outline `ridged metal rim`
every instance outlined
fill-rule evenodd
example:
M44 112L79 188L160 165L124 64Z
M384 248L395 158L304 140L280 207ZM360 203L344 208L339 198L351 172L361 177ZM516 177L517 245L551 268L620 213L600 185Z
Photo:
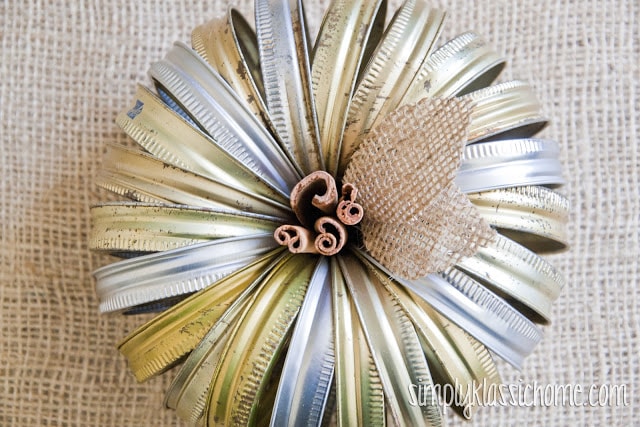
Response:
M232 156L238 159L257 175L285 193L288 194L301 177L272 136L251 112L246 109L244 103L230 86L194 51L184 43L176 42L164 59L153 64L149 72L152 78L169 91L219 146Z
M474 104L469 129L468 144L484 140L499 139L507 139L531 137L544 128L548 123L548 119L541 114L541 105L531 87L524 82L516 80L498 84L475 91L463 96L463 98L472 100Z
M254 234L262 232L272 232L280 224L280 219L263 215L236 212L214 209L199 208L181 205L149 204L126 202L113 202L96 205L91 208L92 230L89 240L89 246L93 249L114 252L152 252L163 251L215 239ZM145 221L131 221L137 217L145 217Z
M460 271L452 270L447 277L436 275L429 275L421 279L411 281L396 277L394 279L431 305L439 312L464 329L471 335L513 366L520 369L526 356L530 354L542 338L542 331L533 323L503 300L471 278ZM368 255L362 254L371 262L383 271L387 270Z
M109 312L122 310L151 302L199 291L268 252L277 246L271 234L255 235L218 240L138 257L110 264L94 271L93 275L96 280L96 292L99 299L101 312Z
M533 313L538 314L532 320L544 323L549 322L552 303L556 300L564 284L564 280L558 271L549 263L539 256L505 237L497 235L495 240L485 248L480 248L474 256L461 260L456 267L471 275L477 280L510 297L529 308Z
M565 249L568 245L566 229L569 213L569 199L550 189L539 186L525 186L523 187L512 187L478 193L467 194L470 200L476 207L485 220L498 229L506 236L535 252L547 252Z
M473 32L467 32L456 37L443 45L430 55L404 95L403 103L415 103L426 97L439 97L462 96L469 92L488 86L500 73L505 65L505 59L491 48L485 40Z
M562 176L562 166L559 159L559 148L557 143L551 140L533 139L515 139L477 143L465 147L461 164L456 176L455 181L463 192L470 193L486 191L495 189L519 186L544 185L560 186L565 182Z

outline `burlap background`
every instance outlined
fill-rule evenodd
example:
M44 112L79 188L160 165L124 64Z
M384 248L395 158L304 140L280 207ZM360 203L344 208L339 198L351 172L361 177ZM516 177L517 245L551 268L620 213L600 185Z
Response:
M142 385L136 384L113 345L141 319L99 315L90 272L104 261L88 255L86 242L89 204L105 197L97 192L91 180L100 163L104 143L126 140L113 122L117 113L131 103L136 81L147 81L146 70L150 62L162 56L174 40L188 40L189 29L226 9L223 1L31 1L5 0L0 3L0 396L0 425L90 425L105 426L180 425L173 413L162 408L163 393L171 374ZM566 1L454 0L444 6L450 11L445 36L472 29L489 38L511 61L502 79L520 77L533 83L554 123L544 134L560 141L568 184L564 190L574 206L570 227L572 251L551 258L568 278L568 284L555 307L553 324L546 328L546 336L520 374L501 363L506 381L547 384L628 384L630 407L485 408L476 415L472 425L632 425L640 402L638 344L640 318L639 177L640 80L637 0L572 0ZM306 5L313 29L317 28L325 3ZM249 0L242 0L238 8L250 14ZM449 412L449 425L463 424Z

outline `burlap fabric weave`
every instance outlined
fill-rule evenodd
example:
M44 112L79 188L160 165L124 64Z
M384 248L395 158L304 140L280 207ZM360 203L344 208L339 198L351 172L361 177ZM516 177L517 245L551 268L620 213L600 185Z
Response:
M163 409L163 396L173 373L137 385L114 345L144 319L99 314L90 272L108 261L91 256L87 248L88 205L108 196L98 194L92 178L100 165L105 143L123 143L127 139L114 123L116 114L130 105L138 81L148 82L147 65L163 56L175 40L188 41L191 28L226 10L228 2L186 0L86 1L3 0L0 4L0 426L159 426L182 425L173 412ZM559 140L568 183L561 191L570 197L573 208L569 228L572 251L549 257L569 281L553 310L551 326L545 327L545 337L519 373L500 362L504 380L513 384L628 384L630 406L493 407L480 409L470 424L447 412L448 426L559 426L594 425L627 426L636 424L640 402L640 367L638 334L640 330L640 166L638 140L640 136L640 49L638 30L640 6L636 0L545 0L535 1L456 0L432 3L449 11L442 40L471 29L485 37L510 60L501 80L519 78L532 83L553 123L542 135ZM327 0L306 3L310 24L316 30ZM250 1L234 3L250 17Z
M405 278L416 279L431 273L446 271L463 257L471 256L494 237L495 233L481 217L478 211L453 182L460 163L472 110L471 102L455 98L451 99L425 99L414 105L408 105L391 112L367 136L353 155L342 179L358 188L360 201L366 213L361 224L364 245L373 257L395 274Z

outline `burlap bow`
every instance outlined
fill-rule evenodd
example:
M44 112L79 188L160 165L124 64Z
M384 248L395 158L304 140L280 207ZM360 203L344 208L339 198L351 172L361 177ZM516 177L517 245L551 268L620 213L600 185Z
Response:
M359 201L365 212L361 225L365 247L378 261L395 274L412 280L430 273L443 271L457 263L460 258L471 255L494 238L495 232L481 217L477 210L455 184L454 179L460 164L466 138L472 107L468 101L453 99L425 99L414 105L401 107L385 117L362 142L350 161L344 175L343 182L351 184L359 190Z

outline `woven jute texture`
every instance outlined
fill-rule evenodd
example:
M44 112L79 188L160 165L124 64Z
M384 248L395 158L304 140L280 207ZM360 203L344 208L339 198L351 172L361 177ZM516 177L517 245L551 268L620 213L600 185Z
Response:
M446 270L462 258L475 254L478 248L487 244L495 234L468 199L453 183L459 167L472 109L471 103L457 98L447 99L425 99L414 105L407 105L390 113L368 135L351 158L342 181L353 184L360 193L359 199L366 213L361 225L364 245L371 254L394 274L411 279Z
M92 178L100 165L105 143L124 143L127 139L114 123L116 114L131 104L137 81L148 82L147 65L163 56L175 40L189 41L190 29L227 10L227 2L186 0L84 1L3 0L0 4L0 426L158 426L181 425L173 412L163 409L163 396L173 373L137 385L114 345L144 319L99 314L90 271L109 261L92 255L87 251L88 205L108 196L97 192ZM627 385L627 406L604 406L496 407L480 409L469 425L447 411L448 425L501 426L634 425L640 405L639 325L640 321L640 178L639 148L640 106L639 6L637 0L542 0L536 1L456 0L432 3L450 12L442 39L472 29L490 40L510 61L500 80L519 78L532 83L553 123L543 134L560 142L568 184L562 189L573 205L569 228L572 250L549 258L566 276L567 284L553 311L553 322L545 330L545 337L519 373L500 362L505 382L518 385L579 384L586 388L602 384ZM318 26L327 1L307 2L306 9L313 32ZM251 3L241 0L236 6L251 17Z

